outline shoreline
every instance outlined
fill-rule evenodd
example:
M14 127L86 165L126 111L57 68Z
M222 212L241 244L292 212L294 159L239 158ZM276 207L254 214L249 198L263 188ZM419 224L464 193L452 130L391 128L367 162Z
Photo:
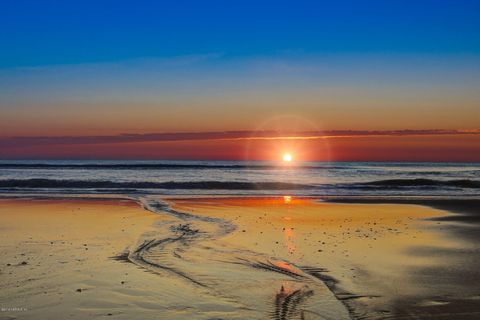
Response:
M396 272L408 272L406 281L411 281L412 271L396 267L394 261L407 254L420 264L414 267L419 270L432 264L425 257L419 258L418 237L439 246L426 253L453 258L454 254L441 251L446 249L457 250L469 239L461 236L466 226L456 224L457 220L469 225L471 220L461 217L474 215L473 209L480 200L402 200L397 204L398 199L355 199L316 197L171 197L130 197L123 195L93 197L89 196L57 195L48 199L58 204L70 200L84 205L89 202L131 201L154 213L150 218L164 220L153 228L146 226L127 254L124 248L111 257L124 257L113 261L130 262L154 274L175 276L173 283L158 279L171 290L173 306L180 300L188 301L182 294L178 296L177 287L182 287L188 292L208 301L208 295L214 292L221 297L223 306L231 318L241 317L261 318L258 314L268 313L272 319L281 319L283 307L287 307L292 318L318 314L335 319L344 305L344 318L375 318L392 317L400 319L413 314L435 316L440 319L461 307L470 315L477 311L475 298L441 299L412 291L409 296L398 299L385 299L391 293L377 284L369 282L373 277L367 273L374 271L374 277L388 276L388 271L360 263L364 258L354 249L356 245L376 256L374 248L381 253L384 248L367 239L375 235L386 242L390 239L401 240L399 248L385 251L393 263L384 265ZM395 219L402 219L413 210L420 219L413 224L407 219L401 223L382 220L387 212L395 212ZM346 229L338 230L338 224L349 225L362 230L362 237L346 235ZM315 220L316 215L334 211L338 222ZM438 232L461 241L451 248L438 236ZM314 235L310 225L322 226L325 236ZM299 298L295 305L285 304L285 299L294 293ZM332 241L319 250L313 249L318 239ZM249 307L232 304L232 301L248 301ZM415 294L423 299L420 304L409 300ZM269 212L269 222L262 221L263 212ZM254 279L251 285L245 280L240 284L237 279ZM360 220L351 212L358 212L364 215ZM258 300L266 302L271 299L273 304L258 304ZM222 271L228 264L230 271L229 275ZM279 235L283 244L274 244ZM420 232L414 234L410 228L417 228ZM402 252L403 248L411 248L409 253ZM263 283L262 290L257 289L258 283ZM379 214L368 210L382 210ZM389 231L395 224L396 231ZM458 313L454 319L462 319ZM209 314L208 308L201 313ZM242 315L237 314L239 310L244 310ZM434 207L430 210L422 206ZM351 247L351 252L345 253Z

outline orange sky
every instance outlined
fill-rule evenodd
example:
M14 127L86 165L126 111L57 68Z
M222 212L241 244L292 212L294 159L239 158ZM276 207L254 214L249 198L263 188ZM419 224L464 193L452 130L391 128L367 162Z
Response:
M452 1L440 5L434 1L376 1L367 4L363 1L237 1L219 1L209 4L201 1L148 1L139 5L116 1L114 6L96 1L28 1L0 1L0 24L2 49L0 53L0 159L28 158L249 159L276 160L285 149L292 149L297 160L393 160L478 161L478 133L466 135L464 131L480 129L480 1ZM277 130L280 136L289 136L293 132L315 132L316 139L247 140L221 134L225 131L243 131L254 135L267 130ZM322 133L330 131L329 139L321 139ZM339 134L342 129L356 133Z
M388 133L371 135L359 133L355 135L290 139L254 138L230 138L224 139L201 137L197 134L192 135L197 139L188 136L172 141L140 141L110 140L99 137L93 137L89 140L82 137L74 140L70 137L66 140L57 140L49 138L18 141L0 140L0 158L7 159L32 158L107 159L208 159L231 160L280 160L285 151L291 153L296 161L450 161L474 162L480 161L480 133L475 132L471 133L443 134L394 134ZM143 136L137 140L147 140ZM108 139L117 139L116 136Z

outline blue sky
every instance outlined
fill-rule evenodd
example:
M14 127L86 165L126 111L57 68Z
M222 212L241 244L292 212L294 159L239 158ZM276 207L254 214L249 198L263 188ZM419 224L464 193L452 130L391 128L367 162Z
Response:
M225 53L225 57L244 57L260 55L275 55L287 52L310 54L341 53L426 53L438 55L463 53L480 54L480 1L472 1L267 1L48 1L19 1L2 1L0 5L0 36L1 40L0 67L30 66L119 61L129 59L149 57L166 57L217 52Z
M0 9L0 136L182 131L249 130L272 117L288 113L307 118L326 129L393 130L410 129L477 129L480 106L480 1L385 1L1 1Z

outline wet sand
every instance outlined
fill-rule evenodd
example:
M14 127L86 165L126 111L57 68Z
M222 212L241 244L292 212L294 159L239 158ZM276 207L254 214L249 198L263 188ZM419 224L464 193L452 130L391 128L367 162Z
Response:
M154 275L127 266L109 258L136 244L139 237L152 228L157 221L162 219L142 209L133 201L59 200L0 200L0 242L1 246L0 285L0 319L93 319L119 315L141 318L136 315L141 309L144 315L155 316L155 309L150 306L157 306L161 301L151 284L161 284Z
M1 251L0 280L0 307L10 309L0 312L0 319L91 319L107 317L117 319L336 319L362 318L471 319L480 314L479 270L477 225L459 217L476 214L470 209L452 213L436 203L328 203L313 199L299 199L290 197L264 198L177 198L142 197L131 201L113 200L0 200ZM473 208L471 203L464 208Z

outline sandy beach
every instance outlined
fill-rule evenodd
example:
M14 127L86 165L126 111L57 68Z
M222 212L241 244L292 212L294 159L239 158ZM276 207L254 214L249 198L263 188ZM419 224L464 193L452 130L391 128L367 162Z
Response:
M479 268L477 233L479 225L474 203L462 206L463 202L411 201L401 202L344 200L337 204L312 198L278 197L269 198L151 197L124 200L75 199L40 200L24 199L0 200L1 250L0 283L0 319L180 319L440 319L472 319L480 314Z
M0 200L1 234L0 305L3 309L0 315L0 319L80 319L101 318L110 314L118 314L118 309L125 310L132 309L134 314L141 310L144 315L148 315L148 305L158 305L160 301L151 286L156 280L155 276L117 262L110 258L135 244L139 237L146 232L158 221L163 219L159 216L154 216L131 201L68 200Z

